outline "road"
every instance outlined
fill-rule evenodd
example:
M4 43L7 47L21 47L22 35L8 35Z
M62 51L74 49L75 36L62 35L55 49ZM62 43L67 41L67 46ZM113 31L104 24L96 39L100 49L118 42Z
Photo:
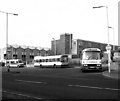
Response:
M24 99L118 99L118 93L120 90L118 87L118 80L116 80L102 76L102 72L95 71L82 73L80 70L80 68L66 68L62 69L58 68L57 69L47 68L42 68L44 69L38 68L29 68L11 69L10 73L6 72L6 68L3 67L2 78L2 88L3 94L7 94L5 93L11 94L15 96L20 96L20 98L22 98L27 97ZM5 97L4 95L3 100Z

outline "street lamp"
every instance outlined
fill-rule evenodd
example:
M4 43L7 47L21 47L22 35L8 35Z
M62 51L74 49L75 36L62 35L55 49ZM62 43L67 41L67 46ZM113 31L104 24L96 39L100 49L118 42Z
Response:
M115 36L114 38L115 33L115 29L112 27L109 26L107 27L113 30L113 50L115 50Z
M111 70L110 69L111 57L111 48L109 40L109 26L108 13L108 7L106 6L96 6L98 7L93 7L93 9L100 8L106 7L104 8L106 8L107 18L107 24L108 36L108 46L107 44L106 48L108 55L108 68L109 74Z
M2 13L6 14L6 59L8 59L8 15L11 14L12 15L17 16L19 15L15 13L3 12L5 11L0 11Z
M54 46L55 50L54 54L56 55L56 42L55 38L52 38L54 42Z
M106 6L100 6L96 7L92 7L95 9L97 8L101 8L105 7L106 8L107 20L107 24L108 36L108 46L109 44L109 30L108 26L109 26L108 13L108 7Z

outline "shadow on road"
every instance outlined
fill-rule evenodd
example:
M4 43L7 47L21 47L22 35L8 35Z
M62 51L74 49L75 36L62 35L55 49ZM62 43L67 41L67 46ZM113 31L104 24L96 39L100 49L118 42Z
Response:
M108 70L109 69L105 68L101 70L87 70L83 72L85 73L100 73Z

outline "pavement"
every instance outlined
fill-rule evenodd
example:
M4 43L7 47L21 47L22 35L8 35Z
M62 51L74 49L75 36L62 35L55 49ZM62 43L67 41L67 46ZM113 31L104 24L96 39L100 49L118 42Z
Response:
M106 72L103 72L103 75L110 78L116 79L120 79L119 76L120 78L120 71L112 71L109 73L108 71L104 71Z
M120 63L111 63L110 69L110 73L109 71L104 71L102 74L107 77L114 79L120 79L119 76L120 78Z

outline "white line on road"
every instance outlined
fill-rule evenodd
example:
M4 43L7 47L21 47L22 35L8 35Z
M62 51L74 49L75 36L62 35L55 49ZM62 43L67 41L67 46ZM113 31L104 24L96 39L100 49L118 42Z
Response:
M77 85L73 85L72 86L71 84L67 86L73 87L71 86L75 87L79 87L88 88L99 89L103 90L101 89L109 90L113 90L117 91L120 90L120 89L110 88L105 88L99 87L87 86Z
M46 82L44 82L32 81L20 80L16 79L15 81L23 82L34 83L42 84L46 84Z
M9 92L4 90L4 91L1 92L12 94L22 96L35 99L43 99L41 98L29 95L18 93L13 92Z

